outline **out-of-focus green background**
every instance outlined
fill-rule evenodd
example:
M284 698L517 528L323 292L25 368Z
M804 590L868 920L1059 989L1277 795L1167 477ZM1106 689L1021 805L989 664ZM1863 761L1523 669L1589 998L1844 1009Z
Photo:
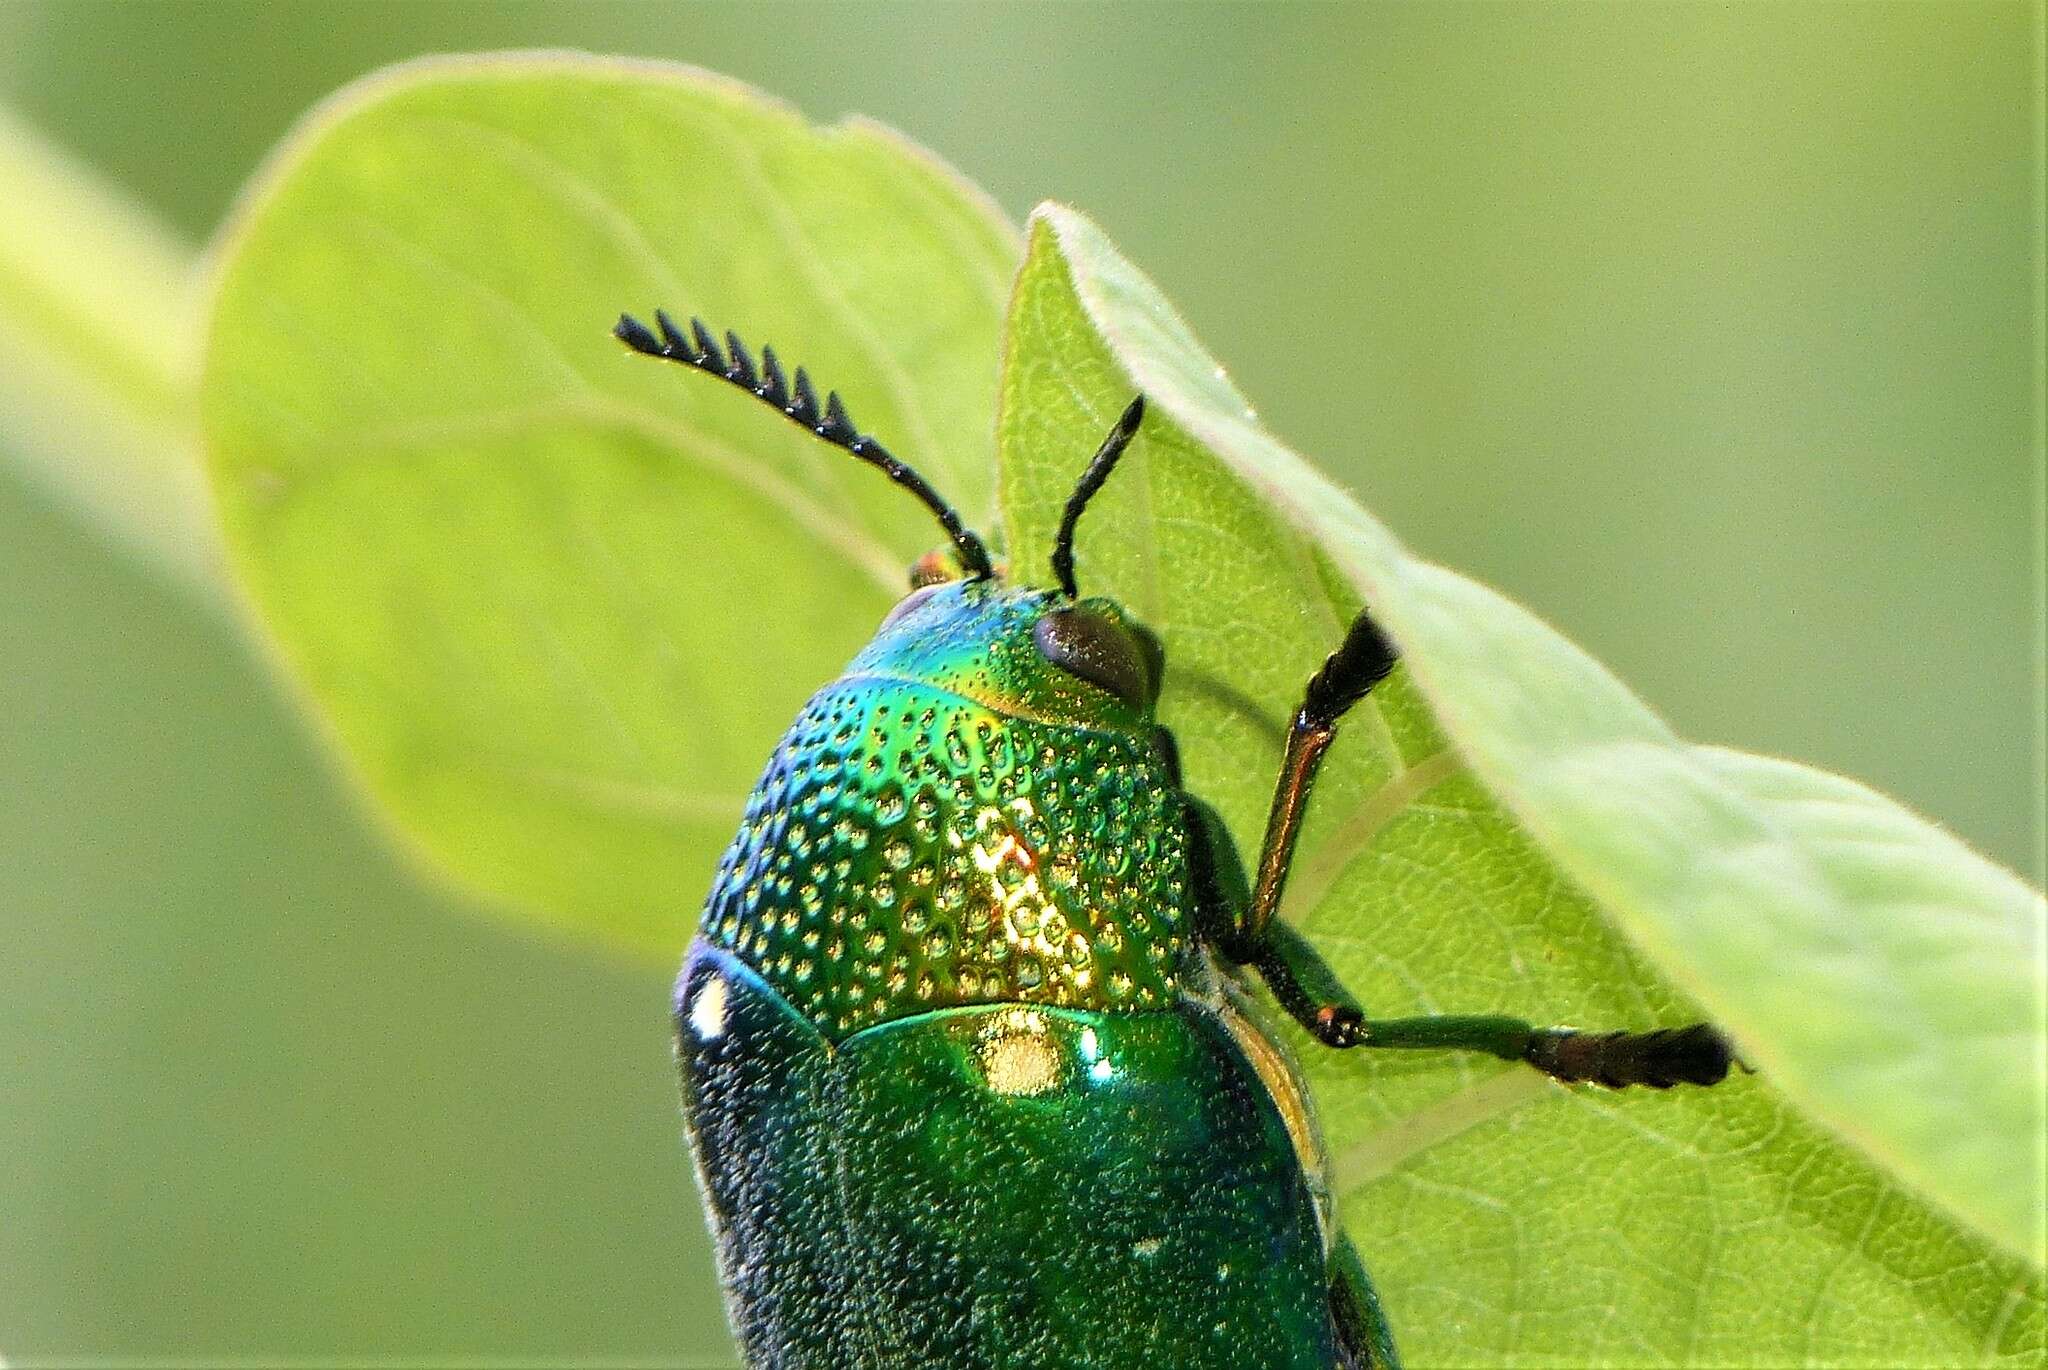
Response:
M1278 432L1334 470L1414 545L1527 601L1617 670L1689 735L1812 760L1891 790L2038 882L2042 875L2039 5L2024 3L1023 8L0 2L0 97L203 243L252 167L310 101L377 64L422 52L549 44L677 58L741 76L824 118L858 110L894 124L947 157L1019 217L1041 196L1083 205L1174 296ZM509 927L408 872L361 817L246 640L90 535L0 463L0 1353L8 1357L561 1356L724 1364L727 1352L667 1074L666 972Z

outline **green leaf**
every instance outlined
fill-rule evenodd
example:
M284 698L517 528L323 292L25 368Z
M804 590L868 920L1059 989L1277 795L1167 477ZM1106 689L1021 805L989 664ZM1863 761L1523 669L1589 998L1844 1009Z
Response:
M1007 536L1017 574L1042 578L1057 514L1089 449L1135 388L1149 396L1154 418L1081 527L1082 587L1119 596L1165 636L1171 666L1163 711L1179 737L1191 787L1217 804L1243 847L1255 851L1282 735L1303 683L1364 599L1404 650L1406 665L1360 710L1331 754L1286 909L1376 1013L1511 1012L1545 1022L1639 1028L1708 1016L1730 1029L1758 1075L1665 1095L1568 1090L1487 1061L1419 1057L1381 1061L1303 1048L1325 1114L1347 1217L1415 1363L2037 1363L2043 1346L2042 1286L2017 1253L2038 1254L2042 1195L2041 902L2018 881L1889 801L1850 783L1785 763L1685 745L1597 664L1500 595L1412 557L1355 503L1272 438L1156 290L1079 214L1048 206L1034 220L1012 310L998 439Z
M680 68L567 57L519 56L420 63L351 88L309 119L263 177L226 242L205 363L202 399L211 466L236 569L289 664L364 782L435 865L519 908L670 959L679 950L767 749L810 692L856 650L939 529L890 484L728 386L628 352L607 334L620 311L666 307L769 344L851 398L854 416L977 518L993 498L987 448L1003 309L1017 253L1015 231L947 170L888 131L858 122L822 131L738 84Z
M1193 780L1250 847L1264 814L1283 717L1364 596L1388 623L1409 661L1344 733L1311 820L1289 910L1378 1011L1489 1010L1596 1026L1648 1026L1708 1014L1730 1026L1761 1073L1708 1092L1598 1094L1454 1056L1311 1055L1351 1229L1379 1279L1413 1362L2032 1362L2044 1341L2039 1277L1964 1222L2022 1251L2037 1243L2038 1039L2040 905L2010 878L1865 790L1791 766L1683 746L1596 666L1498 596L1420 561L1268 436L1153 290L1082 219L1041 216L1013 298L1017 239L975 193L889 133L861 123L820 131L737 85L671 67L515 56L423 63L351 89L310 120L265 175L224 244L201 395L210 461L237 576L351 767L432 866L541 919L669 959L682 940L764 754L807 694L857 648L936 529L901 493L728 388L622 351L605 333L616 311L667 305L784 347L978 520L1000 509L1019 572L1040 575L1058 505L1112 414L1140 386L1158 416L1083 525L1080 573L1162 629L1174 659L1166 706ZM1003 356L998 471L985 457Z
M195 450L191 313L192 253L144 208L0 107L0 240L0 460L12 459L26 477L122 550L215 605L220 594L219 552Z

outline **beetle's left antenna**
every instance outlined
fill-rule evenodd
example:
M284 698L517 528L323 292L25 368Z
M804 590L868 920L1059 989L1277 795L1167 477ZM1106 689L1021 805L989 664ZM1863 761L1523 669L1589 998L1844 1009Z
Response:
M1066 503L1051 558L1052 568L1062 590L1070 599L1078 596L1073 563L1073 544L1079 518L1091 499L1101 488L1138 429L1146 409L1142 393L1131 401L1089 464Z
M793 385L787 381L772 348L763 346L759 369L737 336L729 331L725 334L726 356L703 321L692 317L687 336L663 310L655 313L659 335L631 315L622 314L612 333L622 342L642 354L685 364L724 380L757 397L822 439L881 469L892 481L911 492L932 511L946 531L969 578L984 579L994 575L988 551L978 535L966 527L957 513L916 470L894 457L872 437L857 431L836 391L830 391L821 411L809 377L801 366L795 370Z

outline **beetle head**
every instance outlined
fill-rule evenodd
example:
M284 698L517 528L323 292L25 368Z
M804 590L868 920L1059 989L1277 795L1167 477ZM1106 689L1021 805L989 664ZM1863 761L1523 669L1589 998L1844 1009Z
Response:
M1073 545L1079 518L1134 436L1145 412L1142 395L1130 403L1088 465L1065 506L1051 559L1058 592L1003 586L1003 567L959 581L948 556L935 548L910 568L911 593L890 612L876 638L852 669L902 675L941 685L1007 712L1088 725L1150 724L1164 672L1163 650L1156 636L1106 597L1080 597L1074 576Z
M848 676L871 675L911 680L960 694L1006 714L1081 726L1149 730L1163 672L1163 652L1156 638L1108 598L1073 599L1060 592L1006 585L989 578L933 582L915 589L892 609L873 639L848 668Z
M816 435L880 470L925 505L948 534L952 558L930 553L912 569L912 593L895 607L851 670L939 684L1006 712L1092 726L1149 725L1163 675L1163 655L1157 639L1107 598L1079 596L1074 569L1074 541L1079 518L1136 434L1146 407L1142 396L1132 399L1084 471L1065 506L1051 557L1057 592L1007 586L981 539L925 479L856 427L835 391L821 404L803 367L788 380L772 350L763 348L759 364L738 337L728 331L722 344L700 320L692 319L687 332L658 310L655 329L622 314L613 333L632 350L714 375L775 408Z

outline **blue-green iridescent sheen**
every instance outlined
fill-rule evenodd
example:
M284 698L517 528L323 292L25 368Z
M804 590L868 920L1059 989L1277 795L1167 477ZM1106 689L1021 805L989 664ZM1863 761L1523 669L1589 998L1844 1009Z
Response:
M836 1037L904 1015L955 1005L1011 1001L1079 1008L1165 1008L1175 996L1175 967L1187 948L1190 894L1181 796L1155 743L1148 712L1051 666L1032 643L1031 627L1049 604L1045 595L954 583L914 596L840 678L816 694L778 745L721 865L701 924L705 937L741 956L823 1032Z
M1065 603L1051 593L984 582L951 582L915 591L892 610L871 642L851 662L841 679L901 679L952 691L1010 717L1149 738L1154 725L1150 705L1121 699L1099 686L1080 680L1048 662L1033 641L1032 629L1043 615ZM1120 623L1127 621L1120 607L1105 598L1081 600L1077 607Z
M1164 1011L1118 1014L1004 1004L957 1008L895 1020L831 1044L744 964L699 940L678 986L678 1046L692 1137L737 1332L750 1364L782 1370L1326 1370L1345 1363L1328 1308L1327 1256L1312 1191L1281 1119L1223 1017L1194 1000Z

